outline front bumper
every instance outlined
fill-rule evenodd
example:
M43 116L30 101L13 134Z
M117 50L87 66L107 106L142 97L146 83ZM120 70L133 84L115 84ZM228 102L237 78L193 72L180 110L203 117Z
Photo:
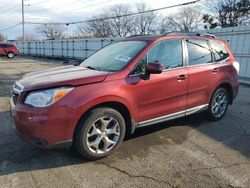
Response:
M66 147L71 145L73 136L74 127L72 124L72 120L67 109L60 107L56 110L52 108L53 109L37 109L27 105L21 104L17 104L15 107L11 99L10 105L11 103L11 114L13 118L16 133L22 140L30 143L33 145L43 148L53 148Z

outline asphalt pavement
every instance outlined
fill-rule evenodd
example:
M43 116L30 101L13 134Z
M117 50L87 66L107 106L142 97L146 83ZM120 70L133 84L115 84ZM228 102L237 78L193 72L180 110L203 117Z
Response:
M18 57L12 60L5 58L0 58L0 187L4 188L19 187L17 188L38 187L51 187L55 188L72 187L99 187L103 188L116 187L183 187L187 188L200 187L250 187L250 87L245 86L241 86L239 93L233 105L229 107L228 111L224 119L217 122L211 122L206 120L202 114L198 114L176 120L153 125L149 127L137 129L134 135L124 141L118 151L109 157L97 161L91 162L85 160L78 155L74 150L64 149L45 150L37 148L21 141L16 135L13 128L13 123L9 111L9 98L11 86L18 77L28 72L44 69L57 66L61 66L62 61Z

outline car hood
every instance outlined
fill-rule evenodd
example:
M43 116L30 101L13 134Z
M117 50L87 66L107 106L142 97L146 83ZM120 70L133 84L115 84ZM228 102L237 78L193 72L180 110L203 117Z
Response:
M18 82L18 84L23 86L23 91L27 91L47 88L52 87L63 86L67 86L71 85L73 86L94 83L103 81L110 72L106 72L102 71L92 70L84 67L78 66L68 65L70 66L65 66L38 71L26 74L20 78L17 82Z

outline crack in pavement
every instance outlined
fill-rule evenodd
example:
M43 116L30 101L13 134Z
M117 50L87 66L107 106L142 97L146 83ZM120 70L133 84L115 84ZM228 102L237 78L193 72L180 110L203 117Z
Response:
M159 180L149 176L141 175L133 175L126 171L110 165L105 163L99 162L95 162L98 164L99 164L103 165L107 167L115 170L132 178L141 178L148 179L154 181L158 183L162 183L167 185L171 187L176 187L172 185L168 182L163 180Z
M36 181L32 172L31 171L30 175L34 185L35 185L36 188L38 187L37 181Z
M163 180L159 180L149 176L141 175L133 175L126 171L116 167L110 165L105 163L97 162L95 163L100 164L113 169L132 178L143 178L148 179L154 181L158 183L163 183L171 187L175 187L175 186L168 182ZM226 165L216 166L205 168L190 169L185 171L177 171L178 174L178 172L182 173L189 172L190 174L190 171L194 173L198 171L207 170L217 169L222 168L230 168L234 166L246 165L250 165L250 163L233 163L235 164Z

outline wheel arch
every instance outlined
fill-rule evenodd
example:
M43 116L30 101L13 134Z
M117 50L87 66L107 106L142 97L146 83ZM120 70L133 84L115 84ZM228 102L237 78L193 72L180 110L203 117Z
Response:
M8 51L6 54L12 53L15 54L15 52L13 51Z
M107 107L112 108L118 111L124 118L126 126L126 135L132 134L134 132L135 128L135 124L133 118L132 113L128 106L121 102L122 101L118 101L112 100L114 101L109 100L111 101L107 101L96 104L93 105L83 112L81 114L79 119L78 120L74 130L73 137L74 139L77 130L80 125L79 124L84 117L88 116L88 115L91 110L102 107Z
M210 96L210 101L215 91L219 88L224 88L228 91L229 97L229 104L231 105L233 102L233 88L231 84L227 82L222 82L224 83L219 84L213 92L211 98Z

